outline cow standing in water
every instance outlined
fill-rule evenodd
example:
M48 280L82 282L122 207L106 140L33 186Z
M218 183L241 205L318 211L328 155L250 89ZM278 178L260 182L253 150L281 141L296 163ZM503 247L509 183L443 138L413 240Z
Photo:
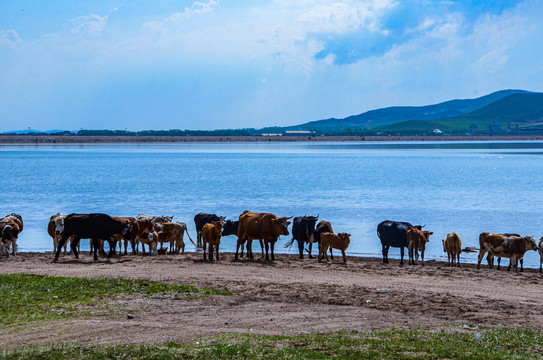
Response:
M414 226L409 223L386 220L380 223L377 227L377 233L382 245L383 263L388 263L388 254L390 247L400 248L401 254L401 258L400 265L403 265L404 252L404 248L407 247L407 231L412 228L420 230L425 226Z
M311 253L312 245L315 241L314 234L316 230L315 227L316 222L318 219L318 215L316 216L305 216L295 217L293 220L292 230L292 234L293 238L284 246L287 247L291 247L294 241L296 240L298 244L299 256L300 259L303 259L304 246L307 242L309 245L309 258L313 258Z
M115 243L112 237L117 234L128 240L132 239L130 224L113 219L111 216L99 213L91 214L71 214L66 217L64 221L64 230L56 251L54 262L58 261L61 249L68 239L72 236L76 238L71 243L71 248L76 258L80 258L77 248L80 239L91 239L94 247L94 261L98 260L97 252L100 240L107 240L111 249L108 254L108 258L115 254Z

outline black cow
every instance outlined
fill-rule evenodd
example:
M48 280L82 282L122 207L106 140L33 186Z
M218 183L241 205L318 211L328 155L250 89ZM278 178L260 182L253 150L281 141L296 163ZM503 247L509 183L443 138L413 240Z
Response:
M76 258L79 258L77 247L80 238L91 239L94 250L94 261L98 260L97 252L100 240L107 240L111 249L108 254L108 258L115 254L115 243L112 239L113 235L117 234L128 240L132 239L130 223L117 220L108 215L99 213L91 214L71 214L66 217L64 221L64 229L55 257L54 262L58 261L61 249L67 240L74 234L75 238L71 243L71 248Z
M222 236L237 235L239 225L239 221L237 221L227 220L223 225L223 229L221 234Z
M223 216L218 216L215 214L198 213L198 214L194 216L194 220L197 233L197 247L201 248L202 246L202 236L201 232L204 225L208 223L211 223L215 221L220 221L224 222L227 218Z
M404 249L407 245L407 231L412 228L415 228L421 230L423 226L420 225L414 226L409 223L386 220L380 223L377 227L377 233L382 244L383 263L388 263L388 256L389 248L392 247L400 248L401 254L401 258L400 265L403 265Z
M293 238L284 247L290 247L296 239L298 243L299 255L299 259L303 259L304 244L307 243L309 244L309 258L313 258L311 253L312 245L314 241L315 224L318 219L318 214L316 217L312 216L305 216L295 217L293 220L292 230L292 234Z

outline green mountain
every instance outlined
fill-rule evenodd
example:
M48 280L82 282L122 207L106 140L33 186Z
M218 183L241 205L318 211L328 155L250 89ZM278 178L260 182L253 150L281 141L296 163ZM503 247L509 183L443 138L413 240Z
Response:
M514 129L537 125L543 123L543 93L516 93L510 95L469 113L456 117L426 121L415 120L399 122L378 127L372 130L378 132L417 132L421 133L430 132L434 129L455 133L465 132L469 130L472 125L476 126L479 131L486 131L490 125L497 125L503 129Z
M390 107L374 110L340 119L333 118L329 119L314 121L299 125L288 127L287 129L317 130L321 131L360 128L372 129L382 127L386 125L414 120L419 120L428 121L461 117L483 108L495 102L514 94L530 94L530 92L519 90L502 90L474 99L454 100L432 105L415 107L413 106L404 106Z

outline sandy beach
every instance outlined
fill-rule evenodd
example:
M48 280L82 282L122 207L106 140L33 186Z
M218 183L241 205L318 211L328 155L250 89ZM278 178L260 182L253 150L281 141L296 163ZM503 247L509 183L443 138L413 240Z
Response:
M234 295L179 299L168 295L146 299L122 297L109 303L110 311L92 313L84 318L19 326L0 337L0 346L7 347L64 342L85 342L98 344L149 343L168 341L187 342L222 333L293 334L347 330L362 331L427 326L431 329L451 331L468 331L464 325L493 328L512 327L541 328L543 324L541 286L543 279L536 269L526 269L523 273L489 270L486 265L479 270L473 265L464 264L459 268L451 268L445 262L428 261L425 266L399 266L399 260L392 259L389 264L382 264L381 259L349 257L346 266L336 259L334 263L318 263L316 259L299 260L295 255L280 254L275 262L243 260L232 262L232 254L223 253L220 262L203 262L199 253L147 257L127 255L95 263L86 252L79 261L70 256L63 256L58 263L52 263L53 253L21 253L16 256L0 257L0 273L26 273L78 277L132 278L171 283L180 283L228 291ZM132 319L127 313L135 314Z

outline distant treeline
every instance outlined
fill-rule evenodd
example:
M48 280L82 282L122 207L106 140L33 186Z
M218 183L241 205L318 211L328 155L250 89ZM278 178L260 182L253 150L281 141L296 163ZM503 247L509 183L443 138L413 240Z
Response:
M35 131L17 134L15 133L5 133L5 135L28 135L32 136L41 135L75 136L246 136L257 135L260 133L254 129L232 129L210 130L182 130L178 129L162 130L146 130L140 131L118 130L87 130L83 129L76 132L67 131L53 132L35 132Z

